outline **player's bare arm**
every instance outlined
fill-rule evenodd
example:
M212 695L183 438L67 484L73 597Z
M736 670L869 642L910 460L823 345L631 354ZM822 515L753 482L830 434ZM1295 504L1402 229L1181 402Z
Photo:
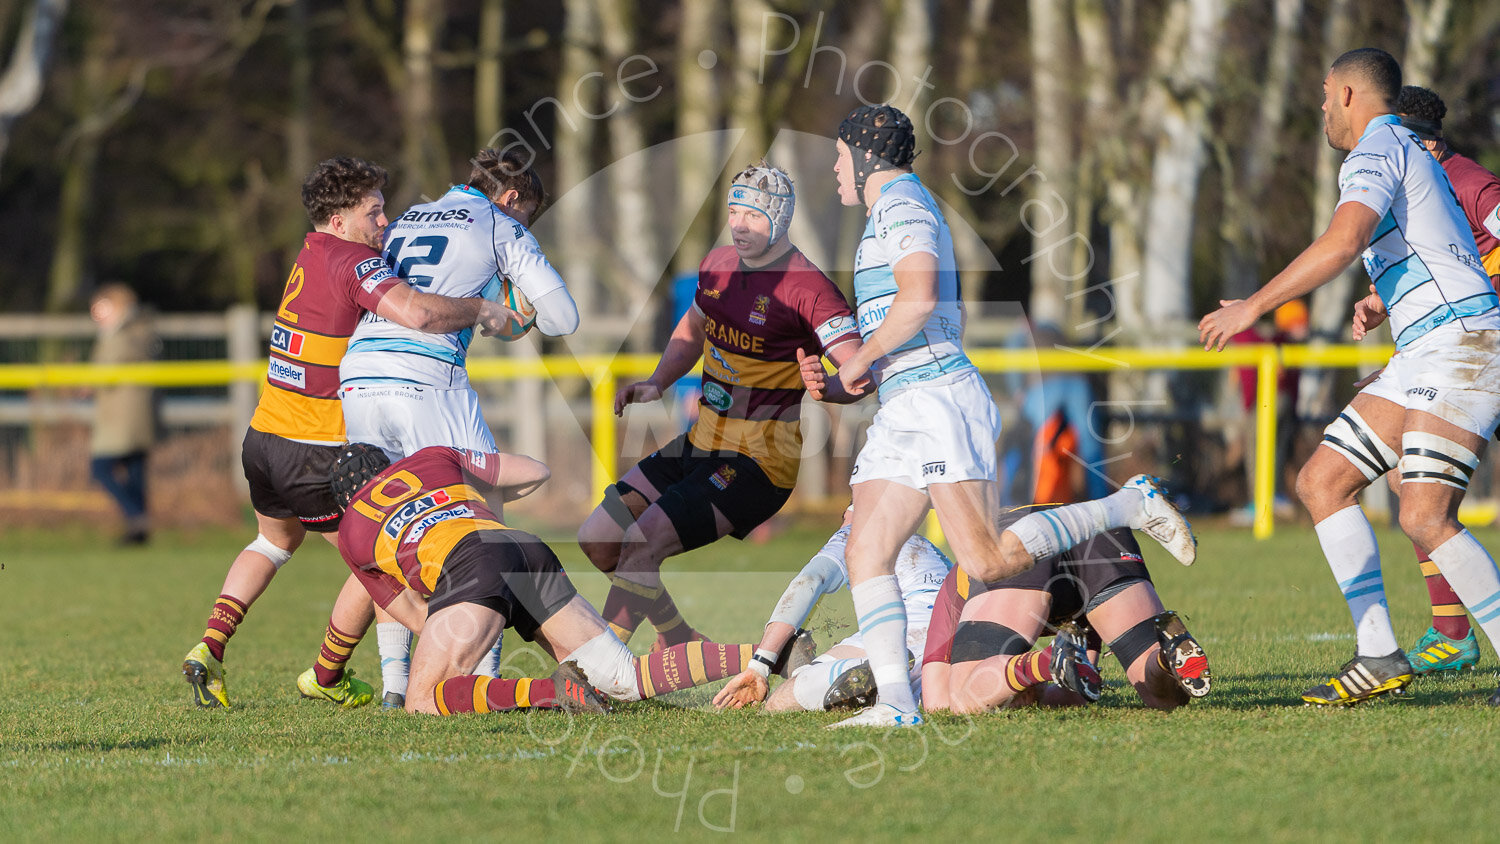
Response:
M1291 300L1309 293L1331 280L1350 265L1365 249L1380 219L1373 210L1359 202L1346 202L1338 207L1328 228L1280 273L1254 294L1243 300L1221 300L1219 309L1203 317L1199 324L1200 340L1206 350L1222 350L1233 336L1251 327L1262 315Z
M800 375L809 394L816 400L837 404L846 404L858 401L864 396L849 393L838 378L830 379L819 355L807 355L800 347L797 352ZM836 368L841 367L854 357L862 346L862 342L856 338L838 343L825 353Z
M550 469L545 463L525 455L503 453L498 455L499 463L499 482L496 487L501 493L505 502L515 501L532 493L550 479Z
M614 409L617 416L621 416L626 405L659 400L663 392L678 380L690 372L702 355L703 345L706 339L705 318L695 307L690 307L675 328L655 370L649 379L629 384L618 391L615 398Z
M478 298L457 299L423 292L403 283L394 288L383 297L376 308L377 315L405 327L430 333L446 333L463 330L480 323L484 337L503 329L513 321L519 322L520 317L513 311L495 302Z
M894 265L892 270L897 288L884 321L839 370L839 380L846 391L855 396L862 395L869 385L869 370L873 363L896 349L916 335L926 323L937 305L938 289L938 260L934 254L919 252L907 256Z

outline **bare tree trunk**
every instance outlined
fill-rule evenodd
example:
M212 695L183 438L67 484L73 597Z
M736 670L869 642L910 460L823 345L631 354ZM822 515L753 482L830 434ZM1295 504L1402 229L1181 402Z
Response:
M682 238L674 259L674 272L681 273L694 271L713 241L712 223L717 218L718 198L715 186L719 176L720 144L708 134L717 130L723 113L714 72L720 57L710 49L718 41L724 21L722 8L718 0L684 0L676 56L678 94L677 101L677 230Z
M573 297L581 309L590 314L606 312L610 305L600 289L597 268L599 235L597 218L586 212L599 202L593 176L596 170L593 152L597 128L596 121L585 118L573 120L561 106L557 111L554 133L557 180L556 195L559 200L565 198L575 213L557 215L555 223L561 248L555 255ZM576 85L595 65L597 24L593 0L563 0L564 18L560 70L556 98L563 103L570 103ZM588 110L596 113L591 103Z
M67 10L67 0L37 0L24 15L16 35L16 43L9 62L0 78L0 163L4 159L13 126L19 118L29 112L40 100L55 39Z
M1356 264L1313 292L1310 305L1310 321L1314 339L1336 341L1344 338L1351 316L1350 308L1362 269ZM1327 147L1325 139L1320 132L1315 142L1319 147L1313 200L1314 222L1312 234L1315 238L1323 233L1331 221L1339 194L1337 175L1345 154ZM1334 407L1334 372L1329 370L1308 370L1303 373L1299 388L1299 410L1303 415L1321 417L1331 414ZM1322 54L1324 68L1328 67L1346 49L1354 33L1350 17L1352 3L1348 0L1332 0L1327 13Z
M1032 80L1036 176L1030 179L1031 199L1038 211L1027 227L1032 234L1030 315L1034 321L1061 325L1066 317L1066 297L1072 280L1059 271L1065 269L1071 274L1071 255L1065 245L1074 228L1069 222L1071 188L1076 156L1068 105L1071 95L1067 71L1072 62L1072 38L1064 6L1052 0L1028 0L1032 62Z
M1402 61L1402 74L1406 84L1413 84L1426 86L1434 83L1439 69L1439 51L1444 45L1444 38L1452 11L1452 0L1405 0L1409 21L1405 54Z
M1221 0L1182 0L1167 13L1187 17L1187 30L1183 48L1168 78L1159 78L1151 101L1162 110L1162 132L1157 143L1148 209L1144 274L1144 310L1147 320L1161 331L1172 332L1182 327L1188 315L1194 214L1199 180L1207 158L1205 138L1224 33L1225 3Z
M290 99L287 116L286 139L289 177L298 185L313 166L311 119L312 83L314 71L308 30L307 0L291 0L288 13L289 25L286 30L287 44L290 57L289 79ZM300 218L297 228L299 235L303 228Z
M433 58L445 14L444 0L409 0L405 11L402 41L402 52L404 71L402 84L396 89L403 131L402 150L403 173L393 204L396 209L403 209L444 188L450 179L443 140L437 118L437 94Z
M765 89L759 77L763 30L766 18L771 12L769 4L764 0L741 0L732 4L735 53L733 101L731 107L730 126L745 131L740 147L752 156L759 156L766 152L770 140L765 118Z
M1291 78L1299 57L1300 23L1304 10L1304 0L1274 0L1274 25L1267 53L1262 92L1256 117L1240 155L1236 174L1230 174L1232 189L1225 192L1225 204L1221 224L1225 245L1224 256L1225 294L1228 299L1245 298L1260 286L1260 259L1263 249L1263 229L1267 214L1265 200L1273 166L1278 158L1285 126Z
M505 30L504 0L482 0L479 19L474 102L476 146L482 148L492 144L502 128L504 77L502 55Z
M642 114L634 103L625 102L609 119L607 129L613 163L606 169L614 216L615 251L619 259L605 283L613 283L636 322L631 337L633 346L642 351L656 348L655 327L661 303L654 293L666 267L658 243L660 233L650 224L657 218L652 212L649 168L637 163L625 163L621 160L646 149L647 137ZM638 6L635 0L599 0L596 7L604 56L610 69L620 67L634 53Z

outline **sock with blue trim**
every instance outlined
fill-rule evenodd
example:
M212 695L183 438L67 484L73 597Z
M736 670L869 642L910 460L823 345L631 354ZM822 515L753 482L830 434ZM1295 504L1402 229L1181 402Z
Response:
M1131 520L1140 512L1140 492L1128 489L1119 491L1103 498L1030 513L1009 526L1007 530L1016 536L1034 560L1040 560L1063 552L1099 534L1121 527L1129 527Z
M1474 616L1478 625L1494 645L1500 641L1500 573L1493 558L1468 530L1463 530L1431 551L1429 557L1436 564L1452 588Z
M404 696L408 687L411 651L414 638L412 633L403 625L398 622L376 622L377 642L381 663L383 693L396 693Z
M916 711L916 703L911 690L907 651L907 622L905 606L895 575L885 575L867 580L851 588L861 636L878 689L879 702L889 704L904 712Z
M474 672L476 674L493 678L499 678L502 653L503 631L502 636L497 639L493 647L481 659Z
M1359 505L1353 505L1333 514L1315 525L1315 530L1328 563L1349 608L1356 630L1357 655L1377 657L1388 655L1400 649L1393 630L1385 594L1378 547L1373 529Z

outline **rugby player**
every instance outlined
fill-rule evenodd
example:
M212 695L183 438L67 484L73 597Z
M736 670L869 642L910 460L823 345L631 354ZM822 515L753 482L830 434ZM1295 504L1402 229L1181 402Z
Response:
M1482 263L1493 287L1500 289L1500 178L1473 160L1452 150L1443 137L1442 122L1447 110L1441 98L1429 89L1409 85L1403 87L1395 105L1402 125L1413 132L1444 170L1467 220ZM1416 675L1442 671L1456 671L1476 665L1480 657L1479 645L1462 602L1437 567L1419 547L1414 546L1430 599L1432 620L1429 628L1407 653Z
M536 307L536 328L549 337L571 334L579 324L578 309L563 281L544 254L528 226L546 197L542 181L521 150L482 149L474 156L467 184L454 186L437 201L415 205L386 227L385 259L405 281L428 292L452 297L496 299L504 276ZM367 312L356 327L340 367L340 393L349 441L375 443L395 460L428 446L447 445L488 453L498 450L464 366L473 331L469 328L440 335L421 332ZM413 634L378 611L376 628L384 688L384 703L400 708L406 687ZM499 667L498 643L480 671L493 676Z
M1360 255L1377 291L1355 305L1354 328L1358 338L1389 317L1397 351L1377 378L1363 388L1325 432L1322 444L1298 474L1298 494L1312 515L1319 540L1356 627L1356 654L1337 673L1301 696L1309 705L1352 704L1405 687L1413 677L1412 666L1397 643L1389 616L1375 535L1356 497L1370 482L1394 468L1400 471L1400 527L1427 553L1493 643L1500 637L1500 572L1488 552L1457 519L1457 511L1490 434L1500 419L1500 304L1477 253L1473 237L1442 168L1393 112L1401 87L1400 65L1385 51L1366 47L1340 55L1324 80L1324 131L1332 148L1349 151L1340 173L1341 198L1327 230L1287 267L1246 300L1228 300L1199 322L1204 348L1217 349L1265 313L1328 282Z
M713 699L718 708L739 708L764 701L767 711L819 711L873 703L874 682L860 632L854 632L804 665L792 666L790 677L768 696L768 678L823 598L849 585L845 551L852 522L852 508L845 511L843 525L795 576L777 602L748 668L730 681ZM927 625L937 592L952 566L947 557L927 539L917 534L905 542L893 567L909 617L906 648L913 657L909 673L914 695L920 695L921 663L927 637Z
M905 650L907 619L893 568L897 553L932 507L961 566L978 581L994 582L1029 568L1033 559L1107 529L1128 525L1148 531L1187 564L1196 549L1190 529L1150 478L1133 478L1134 488L1091 502L1050 512L1057 525L1021 520L1005 539L997 528L996 442L1001 423L988 388L962 349L963 312L951 235L935 199L910 169L916 154L914 130L906 115L889 105L856 108L839 126L834 168L841 203L867 209L867 224L856 258L854 283L862 347L838 368L837 379L825 378L820 360L804 358L803 378L815 396L837 402L855 401L876 386L880 405L852 474L854 517L847 553L851 587L861 633L879 690L879 703L834 726L912 726L921 722L910 687Z
M1105 640L1145 706L1169 711L1209 692L1211 677L1205 654L1176 614L1162 607L1134 536L1129 530L1115 529L1041 560L1031 570L988 586L970 579L961 569L949 574L936 599L923 658L923 710L973 713L1031 702L1043 705L1074 705L1098 700L1102 688L1096 666L1098 645L1088 646L1080 625L1085 624ZM1001 515L1002 530L1036 509L1028 506ZM1056 634L1053 643L1041 651L1031 651L1036 640L1050 631Z
M428 447L393 464L378 446L356 443L344 446L327 481L337 505L346 512L338 543L341 555L376 603L418 634L405 710L430 714L500 711L535 705L599 712L605 708L593 688L616 700L633 701L699 685L739 673L751 657L753 646L692 641L636 658L594 608L576 592L554 553L536 536L504 526L487 504L484 493L492 490L503 501L515 500L537 488L550 476L546 465L525 456L469 451L443 446ZM492 679L472 671L507 626L527 640L537 642L564 667L548 681Z
M690 430L639 462L605 492L603 499L581 527L577 537L586 556L613 581L602 613L622 640L627 641L644 618L656 628L658 649L691 640L697 633L682 618L660 578L663 559L710 544L727 535L742 539L781 509L795 485L801 454L800 404L804 391L798 364L800 351L814 348L841 364L860 346L850 307L836 286L793 245L787 235L796 200L789 176L763 161L736 174L728 193L728 223L734 244L713 249L701 263L695 303L679 321L651 378L622 387L614 398L617 416L631 403L654 401L703 358L703 383L699 417Z
M344 440L344 420L337 395L339 363L361 313L367 310L419 330L443 332L468 328L479 322L486 334L503 328L512 318L511 310L481 299L455 299L419 291L398 279L378 253L385 222L383 191L387 176L383 167L358 159L342 157L321 162L304 183L301 198L313 225L291 270L274 322L266 382L244 440L242 460L258 525L258 536L235 558L213 607L203 637L186 655L182 668L199 707L229 707L222 663L224 648L248 610L311 530L333 541L340 515L327 488L327 474ZM371 686L348 675L343 666L372 619L370 604L356 580L349 579L336 602L317 663L296 681L302 695L356 707L370 700Z

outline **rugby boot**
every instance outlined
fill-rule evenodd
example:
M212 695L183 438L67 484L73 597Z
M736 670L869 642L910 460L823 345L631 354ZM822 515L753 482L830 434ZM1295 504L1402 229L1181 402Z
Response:
M1183 565L1192 565L1196 557L1197 541L1188 522L1174 504L1169 500L1161 479L1145 475L1136 475L1127 481L1120 489L1135 491L1141 495L1140 510L1129 526L1146 534L1159 543Z
M805 629L798 629L793 638L782 648L777 661L771 668L771 672L783 678L789 678L800 668L812 662L817 657L817 646L811 632Z
M1205 653L1174 611L1165 611L1153 618L1160 650L1160 663L1176 681L1183 690L1193 697L1202 697L1209 693L1211 681L1211 674Z
M1473 628L1464 639L1451 639L1433 628L1429 628L1409 651L1409 658L1414 674L1419 675L1448 671L1456 672L1475 666L1480 658L1480 650Z
M859 661L839 675L830 686L823 699L823 710L829 711L867 707L877 700L877 685L868 661Z
M924 723L919 711L905 712L887 703L878 703L862 710L850 718L829 725L828 729L851 727L878 727L883 728L914 727Z
M353 669L346 668L340 680L331 686L323 686L318 683L315 668L309 668L297 678L296 685L300 695L305 698L332 702L344 708L356 708L370 703L375 695L371 685L355 678Z
M1086 636L1075 622L1065 622L1057 628L1051 647L1052 651L1051 669L1054 681L1061 687L1077 693L1091 703L1100 700L1102 681L1097 669L1088 657Z
M392 691L386 692L381 702L381 708L385 709L404 710L405 700L404 694Z
M206 643L200 641L186 655L182 667L183 674L192 688L195 704L201 708L226 708L230 707L224 680L224 671L221 661L213 656Z
M560 664L551 676L557 696L556 703L561 711L574 713L608 714L613 710L608 703L592 685L583 671L577 666L576 662L570 660Z
M1409 684L1414 676L1411 665L1402 651L1398 650L1381 657L1356 656L1342 667L1339 674L1312 688L1301 696L1306 705L1350 705L1391 692L1399 691Z

